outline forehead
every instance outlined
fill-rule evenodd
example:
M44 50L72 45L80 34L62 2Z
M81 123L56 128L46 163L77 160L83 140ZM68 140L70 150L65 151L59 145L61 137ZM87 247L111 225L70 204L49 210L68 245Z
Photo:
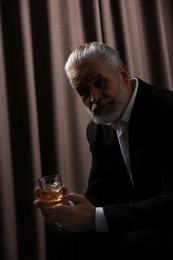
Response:
M90 81L94 79L95 77L100 75L100 77L105 74L108 69L106 65L102 60L98 59L94 59L87 62L82 66L80 67L74 67L71 72L71 80L73 84L74 85L75 85L81 82L86 81Z

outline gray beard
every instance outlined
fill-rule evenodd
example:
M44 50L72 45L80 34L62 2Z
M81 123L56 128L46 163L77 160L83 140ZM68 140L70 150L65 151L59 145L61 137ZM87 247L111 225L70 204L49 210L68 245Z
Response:
M113 123L118 121L122 115L124 111L128 101L128 94L126 90L127 89L121 88L117 97L117 99L112 105L112 107L110 111L108 113L105 109L101 110L100 115L95 115L94 112L100 105L100 108L102 104L110 103L108 102L112 101L110 99L106 99L102 101L101 100L99 105L94 103L91 112L87 107L87 110L90 116L92 121L93 121L97 124L106 124Z

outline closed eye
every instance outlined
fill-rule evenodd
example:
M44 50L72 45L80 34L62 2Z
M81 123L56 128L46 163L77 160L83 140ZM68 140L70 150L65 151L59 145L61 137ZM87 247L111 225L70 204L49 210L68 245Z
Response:
M86 97L85 98L90 96L90 91L89 87L83 85L81 86L76 87L76 90L78 94L82 97Z
M106 85L106 81L108 80L101 78L97 79L94 83L95 87L99 88L100 89L104 88Z

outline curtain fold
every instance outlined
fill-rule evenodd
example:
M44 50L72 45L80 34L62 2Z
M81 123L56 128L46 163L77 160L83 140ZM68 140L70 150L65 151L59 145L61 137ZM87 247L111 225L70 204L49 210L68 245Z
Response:
M43 175L58 173L62 175L63 184L67 186L69 191L84 193L87 183L90 166L90 156L88 144L86 138L86 127L90 119L83 105L70 86L64 72L64 65L68 56L74 48L85 42L94 41L103 41L114 48L117 48L132 77L138 77L153 84L173 90L173 56L172 52L173 40L173 0L153 0L147 1L137 0L20 0L0 0L0 140L0 241L1 245L0 252L0 260L46 260L46 242L44 221L39 211L33 209L34 188L37 184L37 178Z
M12 258L14 254L14 260L17 260L17 252L16 231L17 233L16 226L16 218L15 214L16 212L15 207L14 188L13 184L12 163L11 153L10 146L11 142L9 130L10 125L8 115L9 117L7 93L6 86L5 67L4 69L5 59L3 51L2 32L1 20L0 22L0 58L1 56L0 63L0 101L1 99L0 106L0 174L1 172L0 179L0 196L1 200L0 215L0 242L2 249L3 247L5 252L7 260ZM8 243L11 239L12 243Z

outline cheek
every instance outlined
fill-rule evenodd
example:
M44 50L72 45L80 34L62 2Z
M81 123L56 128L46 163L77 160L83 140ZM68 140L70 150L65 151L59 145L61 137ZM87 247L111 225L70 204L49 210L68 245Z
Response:
M118 90L117 91L117 87L116 89L115 87L111 89L105 93L104 92L104 97L114 99L116 98Z

